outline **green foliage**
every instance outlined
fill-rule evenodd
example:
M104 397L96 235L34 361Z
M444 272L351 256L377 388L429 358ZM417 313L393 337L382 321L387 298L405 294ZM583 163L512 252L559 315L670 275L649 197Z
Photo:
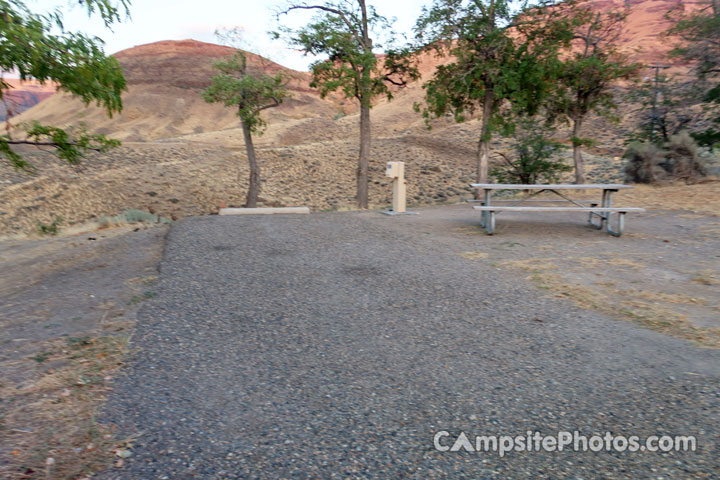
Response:
M63 221L63 217L57 217L49 224L47 224L40 222L37 223L37 227L38 233L42 235L46 235L55 236L59 231L59 226Z
M640 65L636 63L630 63L625 55L619 53L616 43L626 17L624 11L600 11L587 4L579 4L571 13L575 27L573 44L575 48L562 61L557 94L551 97L552 113L560 114L572 119L581 118L591 112L610 118L617 107L611 87L617 80L630 78L638 72Z
M21 79L33 78L42 83L49 81L58 82L58 88L80 98L87 105L93 102L105 108L109 116L122 110L121 93L127 88L118 60L104 54L102 41L96 37L89 37L81 33L69 32L63 27L61 10L42 15L31 12L22 0L0 0L0 15L3 19L0 25L0 71L17 71ZM14 168L29 170L32 166L12 149L13 145L27 145L50 146L58 149L60 157L75 164L86 150L103 150L118 145L100 136L92 136L82 133L78 136L58 128L34 124L25 128L27 137L19 140L13 139L9 131L0 137L0 153ZM96 14L109 26L120 20L121 11L127 11L129 1L91 0L79 0L79 4L86 8L89 15ZM0 101L11 86L0 79Z
M30 358L33 360L38 363L43 363L49 359L51 354L51 352L40 352Z
M720 148L720 129L710 128L700 132L695 132L691 134L692 138L700 145L710 148L712 150L716 150ZM715 122L720 124L720 119Z
M653 142L660 146L669 141L670 136L678 132L696 121L696 114L691 106L697 103L697 98L694 85L682 82L675 77L659 74L657 78L658 82L657 91L657 101L653 111L653 106L656 93L655 78L650 78L640 81L636 81L628 91L626 97L629 102L640 104L641 110L636 128L629 136L626 143L639 142Z
M211 79L211 84L203 93L204 100L209 103L221 103L228 107L234 107L238 109L237 114L252 133L261 134L266 125L260 114L265 109L278 106L288 94L285 85L287 77L281 73L273 76L262 74L249 73L245 54L238 50L232 57L215 62L212 66L220 73Z
M14 140L8 133L0 135L0 153L4 154L8 162L18 170L33 171L33 166L24 160L22 156L12 150L11 145L19 145L23 144L35 146L48 146L54 148L54 153L60 158L72 165L77 165L88 150L106 152L120 145L120 141L108 138L104 135L97 135L89 134L85 124L65 129L41 124L35 121L21 125L25 133L25 138L21 140Z
M673 50L673 54L695 62L694 70L699 78L716 77L720 70L720 3L716 0L700 0L698 9L693 9L692 13L685 15L680 13L674 26L668 33L679 36L683 43Z
M357 99L363 106L370 107L377 96L392 98L391 86L405 86L408 81L419 78L419 74L412 62L407 49L394 49L390 47L394 42L394 35L390 21L377 13L373 6L366 6L364 0L329 1L316 5L308 5L304 3L293 3L280 14L286 14L294 10L314 10L319 13L305 26L295 30L282 26L275 37L284 36L291 45L298 47L307 54L324 57L310 65L313 77L311 86L318 89L323 97L334 91L341 91L345 97ZM373 50L385 50L384 58L380 62Z
M82 337L69 337L67 340L67 345L74 349L78 349L86 347L92 345L96 340L89 336L84 336Z
M533 120L524 120L517 132L515 148L516 159L512 160L500 153L505 163L496 167L489 173L500 183L517 183L524 184L553 183L559 180L561 174L573 169L557 158L557 154L567 147L560 143L550 140L547 136L552 132Z
M705 109L712 117L712 122L716 125L720 125L720 115L718 108L720 101L720 2L716 0L707 0L699 2L699 8L695 9L689 14L679 13L675 26L667 33L678 35L683 43L674 49L673 54L694 63L693 69L696 76L693 90L696 95L700 93ZM691 135L701 144L713 148L716 143L720 142L720 131L718 127L711 126L705 130L695 132Z
M426 105L422 109L423 116L428 120L451 114L457 122L463 122L479 108L488 108L491 114L485 140L495 131L511 132L513 127L507 116L500 114L500 107L505 101L518 113L535 114L556 83L559 65L558 50L570 43L572 32L572 20L561 16L545 2L528 8L526 3L519 4L503 0L489 0L465 3L459 0L435 0L431 7L425 9L416 26L417 39L425 45L424 49L453 58L453 62L438 67L432 79L424 85Z
M690 135L697 141L699 145L705 146L715 150L720 143L720 115L716 115L711 121L718 127L711 127L705 130L699 132L695 132ZM704 98L706 103L707 109L717 113L717 106L720 105L720 83L707 92Z
M289 6L284 11L278 12L278 16L297 10L310 10L317 13L306 26L296 30L282 27L276 37L282 33L290 44L298 47L307 54L317 55L322 58L312 64L312 87L317 88L323 97L334 91L341 91L346 98L356 99L360 105L360 143L357 174L357 200L359 208L368 208L368 178L371 137L370 110L377 96L392 98L391 85L400 88L406 86L409 81L420 77L408 50L395 50L389 47L395 41L390 21L378 14L373 6L367 4L367 0L328 0L314 4L296 0L290 0ZM385 54L381 62L374 52L383 50Z
M593 140L579 135L584 119L591 113L616 121L614 113L617 107L612 87L619 79L627 79L637 74L641 64L630 63L627 57L617 50L617 41L626 17L626 12L622 10L600 11L586 1L577 3L567 14L572 18L573 30L573 49L563 57L554 94L550 96L547 106L549 120L573 121L575 133L571 139L575 148L593 145Z
M597 144L597 141L593 139L590 138L574 137L575 136L571 137L571 141L574 145L581 146L591 147Z
M135 305L145 300L151 299L157 296L158 295L154 292L150 291L145 291L142 296L138 296L136 295L132 297L128 303L128 305Z

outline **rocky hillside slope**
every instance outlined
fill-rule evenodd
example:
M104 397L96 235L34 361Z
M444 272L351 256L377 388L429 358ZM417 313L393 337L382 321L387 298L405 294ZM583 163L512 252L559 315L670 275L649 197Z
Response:
M49 97L55 93L55 85L51 83L42 84L30 80L26 81L10 78L4 78L3 81L9 85L9 89L4 92L3 100L0 104L0 122L4 122L8 118L21 113L29 109Z
M164 41L136 47L114 54L123 68L129 89L123 96L124 110L108 119L104 110L93 105L84 109L81 102L67 94L57 94L33 109L15 118L14 123L32 120L63 126L85 122L92 132L107 134L124 141L147 141L207 131L216 131L237 125L238 121L233 109L205 103L200 94L215 73L212 67L212 62L233 54L232 48L191 40L178 41ZM317 117L333 117L343 109L331 100L322 100L316 92L309 88L309 74L290 70L256 55L248 53L249 71L273 74L282 71L292 79L288 84L291 96L281 107L267 111L270 121L275 122L296 118Z

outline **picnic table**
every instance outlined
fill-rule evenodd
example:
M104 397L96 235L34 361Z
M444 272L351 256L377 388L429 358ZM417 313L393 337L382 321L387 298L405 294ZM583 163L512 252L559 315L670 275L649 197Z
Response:
M622 189L635 188L631 185L615 184L470 184L473 188L484 191L484 199L478 201L483 204L472 208L482 211L481 224L491 235L495 230L495 219L496 213L507 211L541 212L545 211L564 212L571 212L580 211L589 213L588 223L600 231L604 226L608 234L616 236L622 235L624 228L624 215L629 212L643 212L644 208L624 207L613 207L612 200L612 194ZM573 199L560 192L569 190L602 190L602 196L600 201ZM519 199L492 201L492 192L501 190L512 190L535 191L527 197ZM557 203L559 200L571 205L553 206L527 206L529 202ZM559 199L532 200L543 192L549 192L555 194ZM613 228L610 221L613 214L617 214L617 227Z

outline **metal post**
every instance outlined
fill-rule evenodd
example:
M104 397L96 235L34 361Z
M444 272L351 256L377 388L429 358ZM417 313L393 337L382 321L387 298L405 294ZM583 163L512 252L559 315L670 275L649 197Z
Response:
M655 126L658 119L659 118L658 109L659 82L660 80L659 73L661 69L666 69L671 67L667 65L651 65L648 67L655 70L655 75L653 96L652 111L652 115L650 137L650 141L654 143L655 141Z

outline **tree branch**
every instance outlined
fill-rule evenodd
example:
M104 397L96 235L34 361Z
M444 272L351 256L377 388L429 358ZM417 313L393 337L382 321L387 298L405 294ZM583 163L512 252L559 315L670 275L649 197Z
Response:
M289 7L285 10L278 13L277 16L288 13L293 10L319 10L334 14L341 18L341 19L349 29L360 46L366 47L361 36L358 32L356 26L353 25L342 10L336 9L322 5L310 5L304 4L302 5L294 5Z
M391 78L391 74L387 75L383 75L383 81L385 81L393 85L400 87L404 87L408 85L407 81L402 79L398 81L394 80Z
M55 142L41 142L26 140L0 140L0 142L5 143L9 145L30 145L39 147L43 146L47 146L56 147L62 144ZM104 149L96 147L84 146L83 149L100 152ZM74 142L70 142L64 143L61 145L78 146L80 145Z
M274 97L272 98L273 102L274 103L264 105L260 107L256 108L256 112L264 111L263 110L279 106L281 103L280 99Z

